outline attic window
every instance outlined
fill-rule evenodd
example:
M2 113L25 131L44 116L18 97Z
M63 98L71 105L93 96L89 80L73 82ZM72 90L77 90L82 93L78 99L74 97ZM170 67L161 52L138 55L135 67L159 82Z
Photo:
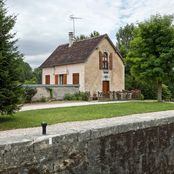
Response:
M103 53L102 65L102 69L108 69L108 53L106 52Z

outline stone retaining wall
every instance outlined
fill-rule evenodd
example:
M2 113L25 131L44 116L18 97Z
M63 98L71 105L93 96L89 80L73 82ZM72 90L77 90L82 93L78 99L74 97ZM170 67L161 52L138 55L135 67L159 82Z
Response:
M69 130L69 133L64 132L57 133L55 128L55 135L50 135L38 137L33 141L24 138L21 142L8 142L0 143L0 174L47 174L51 173L58 174L174 174L174 116L165 114L156 113L154 114L150 114L130 116L104 120L91 121L84 124L78 129L76 125L73 130ZM64 126L65 130L69 128Z
M73 94L79 92L79 85L24 85L28 87L35 88L37 89L37 93L32 97L32 100L33 102L38 101L47 100L45 101L52 99L59 100L63 100L66 93L67 94Z

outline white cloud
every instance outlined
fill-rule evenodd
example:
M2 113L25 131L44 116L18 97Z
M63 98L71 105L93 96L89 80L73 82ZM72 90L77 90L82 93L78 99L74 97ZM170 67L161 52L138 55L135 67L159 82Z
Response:
M141 21L147 18L152 14L160 13L163 14L169 14L173 13L174 1L166 0L94 0L78 0L74 1L70 0L48 0L50 1L42 0L32 0L28 1L20 0L7 0L7 4L10 14L17 14L18 16L16 25L14 29L17 33L17 37L19 38L19 46L21 51L26 55L26 59L30 64L33 67L39 66L48 55L60 44L68 41L68 32L72 30L72 23L69 18L69 15L73 14L84 19L76 21L76 28L77 34L88 34L94 30L98 31L102 34L107 32L115 44L115 34L119 27L123 26L127 23L134 23L137 21Z

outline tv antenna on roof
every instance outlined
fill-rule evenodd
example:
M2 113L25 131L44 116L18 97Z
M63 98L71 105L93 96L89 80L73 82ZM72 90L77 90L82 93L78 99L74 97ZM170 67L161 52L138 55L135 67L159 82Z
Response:
M77 17L72 14L72 15L69 16L70 18L73 22L73 28L74 38L75 36L75 20L78 19L83 19L79 17Z

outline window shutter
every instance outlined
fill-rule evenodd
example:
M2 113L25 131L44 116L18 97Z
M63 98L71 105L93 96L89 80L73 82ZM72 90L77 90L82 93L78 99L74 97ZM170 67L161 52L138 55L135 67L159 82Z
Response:
M64 74L63 77L63 84L67 84L67 74Z
M55 84L58 84L58 74L55 74Z
M100 71L102 68L102 53L103 52L99 51L99 67Z
M73 73L73 84L79 84L79 73Z
M50 75L45 75L45 84L50 84Z
M114 54L110 53L109 58L109 69L112 70L113 66L113 55Z

